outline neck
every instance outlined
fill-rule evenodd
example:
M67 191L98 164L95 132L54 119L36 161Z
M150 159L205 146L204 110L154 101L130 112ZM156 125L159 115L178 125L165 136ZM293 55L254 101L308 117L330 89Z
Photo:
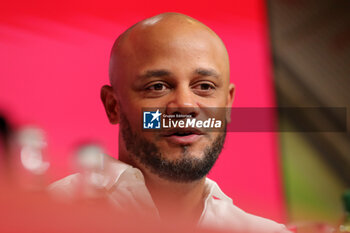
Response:
M175 182L166 180L144 169L140 168L144 174L146 185L157 207L162 220L166 222L174 222L174 219L177 219L177 223L190 224L196 224L200 217L204 207L205 185L205 177L198 181L188 182Z
M146 185L159 212L161 218L164 223L180 224L188 226L189 225L196 225L200 217L204 207L205 189L205 177L199 180L190 182L177 182L164 179L153 173L143 166L132 160L127 156L119 156L120 160L133 166L141 170L144 176Z

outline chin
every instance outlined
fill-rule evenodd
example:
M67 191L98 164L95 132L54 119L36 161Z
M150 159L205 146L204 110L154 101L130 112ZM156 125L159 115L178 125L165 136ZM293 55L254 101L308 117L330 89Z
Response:
M171 161L183 158L193 158L200 159L204 157L203 149L196 149L191 146L192 145L189 145L185 146L177 146L177 148L175 148L163 150L162 155L167 159Z

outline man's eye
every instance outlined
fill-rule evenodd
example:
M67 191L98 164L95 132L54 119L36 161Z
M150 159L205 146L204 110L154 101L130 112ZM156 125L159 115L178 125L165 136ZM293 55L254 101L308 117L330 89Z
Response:
M215 93L216 88L215 84L207 82L201 82L203 83L198 83L196 84L192 87L195 94L202 96L210 96Z
M196 85L195 84L194 89L201 91L210 91L216 89L215 85L210 83L200 83Z
M199 85L201 90L209 90L215 88L213 86L207 83L204 83Z
M167 88L164 84L160 83L155 83L157 84L154 84L150 86L149 86L145 89L149 90L158 91L162 91L166 89Z
M170 89L170 86L166 83L158 82L160 83L154 83L150 85L149 85L144 89L147 91L151 93L153 92L154 94L159 93L157 94L164 93Z

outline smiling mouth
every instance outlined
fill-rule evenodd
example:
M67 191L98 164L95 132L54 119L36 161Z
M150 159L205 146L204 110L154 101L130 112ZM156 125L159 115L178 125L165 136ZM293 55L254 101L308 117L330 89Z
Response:
M168 138L170 136L186 136L194 134L195 133L189 132L176 132L176 133L169 135L168 134Z
M199 140L203 135L203 134L204 133L197 129L172 129L165 133L163 136L168 142L172 144L183 145L187 145L192 144Z

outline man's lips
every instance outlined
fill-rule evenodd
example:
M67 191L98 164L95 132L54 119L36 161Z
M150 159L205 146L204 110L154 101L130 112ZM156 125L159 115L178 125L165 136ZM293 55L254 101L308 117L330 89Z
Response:
M197 141L201 138L204 133L201 131L197 129L192 129L186 128L188 129L174 129L168 130L161 135L169 142L173 144L186 145L191 144Z
M162 136L166 136L164 137L175 135L181 136L185 136L191 134L201 135L205 133L199 129L195 128L172 128L170 129L163 129Z
M194 134L190 134L185 136L180 136L176 135L166 136L165 139L169 142L173 144L186 145L188 145L194 143L199 140L202 136L203 135Z

